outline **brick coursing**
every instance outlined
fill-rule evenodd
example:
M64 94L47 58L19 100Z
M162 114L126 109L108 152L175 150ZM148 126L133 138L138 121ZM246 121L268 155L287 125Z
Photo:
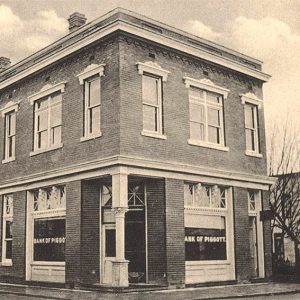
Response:
M168 285L172 286L183 287L185 283L185 250L184 235L185 237L184 228L184 182L181 180L166 178L165 180L166 214L166 247L167 269L167 281Z
M166 279L166 251L165 210L165 181L162 179L155 180L147 180L146 186L147 196L147 231L148 253L148 283L165 283Z
M248 281L251 277L250 253L249 232L249 223L248 202L248 198L247 189L236 187L235 186L233 190L234 218L234 229L235 251L236 277L237 281Z

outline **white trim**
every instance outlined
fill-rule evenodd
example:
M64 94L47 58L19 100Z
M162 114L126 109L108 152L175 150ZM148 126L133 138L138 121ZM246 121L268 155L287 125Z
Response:
M31 105L33 105L35 101L39 99L54 93L58 91L61 91L62 94L65 91L66 81L64 81L57 84L53 85L48 84L42 87L42 89L38 92L29 96L28 98L30 102Z
M58 144L48 148L36 150L30 152L30 156L34 156L42 153L49 152L55 150L56 150L63 147L63 143L59 143L61 144Z
M80 138L80 142L84 142L89 140L93 140L102 136L102 132L99 132L99 133L88 135L89 136L84 136Z
M6 114L14 110L16 113L19 109L19 107L20 101L17 102L9 101L4 107L0 109L0 110L2 117L5 117Z
M80 40L58 52L56 52L26 69L19 72L0 83L0 90L38 71L76 51L77 51L94 42L108 35L113 32L120 30L137 35L152 41L187 53L223 66L266 82L270 79L271 76L258 70L252 69L237 62L227 59L223 57L219 57L204 50L190 45L186 42L180 41L170 37L165 37L160 34L152 32L143 28L138 28L137 25L127 24L123 21L118 20L108 25L96 32ZM13 70L15 69L13 67L6 71Z
M170 73L170 72L164 69L158 64L154 62L150 61L143 63L140 62L136 63L136 64L138 68L138 74L143 75L144 73L144 72L156 75L162 77L163 82L167 81L168 74Z
M188 144L190 145L202 147L213 149L221 151L227 152L229 151L229 147L224 146L217 144L207 142L198 140L190 139L188 139Z
M16 159L16 157L15 156L5 159L2 160L2 164L4 164L15 161Z
M141 135L154 138L166 140L167 138L167 136L166 135L154 132L150 132L150 131L143 130L141 133Z
M87 66L80 74L76 75L78 78L81 85L83 85L85 79L86 80L88 78L93 76L99 74L99 77L104 76L104 70L105 64L91 64Z
M260 153L248 150L246 150L245 153L247 156L258 157L256 158L261 158L264 156Z
M217 93L223 95L224 99L227 99L228 94L230 91L229 89L219 86L215 85L210 79L202 78L204 79L199 80L189 77L184 77L183 79L186 87L189 88L192 86L202 89Z
M245 103L250 103L255 105L259 108L257 109L261 109L263 104L263 100L258 98L257 96L252 93L249 92L245 94L240 94L242 104L245 105Z

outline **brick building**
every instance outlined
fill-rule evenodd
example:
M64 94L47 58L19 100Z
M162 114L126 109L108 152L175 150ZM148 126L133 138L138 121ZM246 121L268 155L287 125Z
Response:
M70 286L85 284L104 284L112 286L124 286L136 282L182 287L187 284L227 281L243 282L256 278L268 278L271 273L271 238L269 221L260 221L259 212L268 209L268 191L271 181L266 175L266 158L262 86L270 77L261 71L260 61L123 9L117 9L87 24L84 15L76 13L69 18L70 34L11 67L7 58L0 58L0 110L2 117L0 125L1 154L0 175L1 212L2 216L0 277L2 281L24 282L33 281L60 282Z

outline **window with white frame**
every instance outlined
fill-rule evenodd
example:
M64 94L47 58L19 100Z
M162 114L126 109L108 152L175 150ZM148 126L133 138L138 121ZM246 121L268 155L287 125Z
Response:
M50 149L55 147L61 145L62 118L62 94L59 92L55 92L34 102L34 151L41 150Z
M82 73L78 74L77 76L81 85L83 85L84 114L83 119L84 119L83 128L83 136L80 141L83 141L101 136L101 77L104 76L104 64L90 64L84 69Z
M101 76L97 75L92 77L85 80L84 83L84 101L85 105L84 122L84 134L86 137L91 136L99 135L101 131L100 128L100 124L101 120L100 116L101 112L101 102L100 81L100 77Z
M219 145L224 145L224 133L223 110L223 96L219 94L191 86L189 90L190 118L190 138L194 140L211 143Z
M143 74L143 80L142 84L143 90L143 129L146 133L147 131L162 134L163 132L162 106L162 82L161 78L150 74Z
M12 246L13 234L12 230L13 218L13 196L14 195L10 194L8 195L4 195L3 198L3 215L2 236L2 264L12 264Z
M143 114L143 126L142 135L153 137L161 138L165 139L164 133L163 114L163 84L167 79L169 71L165 70L160 66L156 63L151 61L144 63L137 63L138 68L138 72L142 77L142 92Z
M257 153L261 152L259 150L259 142L258 123L258 119L257 106L246 102L244 107L245 121L245 125L246 145L246 150L252 152Z
M5 142L4 149L4 160L6 161L11 160L15 158L15 152L16 132L16 112L17 111L13 110L11 111L6 113L4 119L5 117L5 139L4 144Z
M248 191L248 197L249 211L252 212L256 212L257 209L256 196L257 193L256 192L251 190L252 191Z

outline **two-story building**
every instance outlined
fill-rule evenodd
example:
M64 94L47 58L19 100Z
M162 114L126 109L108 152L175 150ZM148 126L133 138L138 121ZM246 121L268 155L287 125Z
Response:
M259 211L268 209L268 192L271 181L267 176L262 86L270 77L262 71L260 61L140 15L121 9L116 9L86 25L84 15L76 13L69 17L70 33L63 38L12 66L6 58L1 58L0 89L0 146L1 242L0 280L24 283L34 281L59 282L71 287L83 284L99 284L123 287L135 282L183 287L188 284L215 282L242 282L257 278L268 278L271 273L271 245L270 222L261 220Z

